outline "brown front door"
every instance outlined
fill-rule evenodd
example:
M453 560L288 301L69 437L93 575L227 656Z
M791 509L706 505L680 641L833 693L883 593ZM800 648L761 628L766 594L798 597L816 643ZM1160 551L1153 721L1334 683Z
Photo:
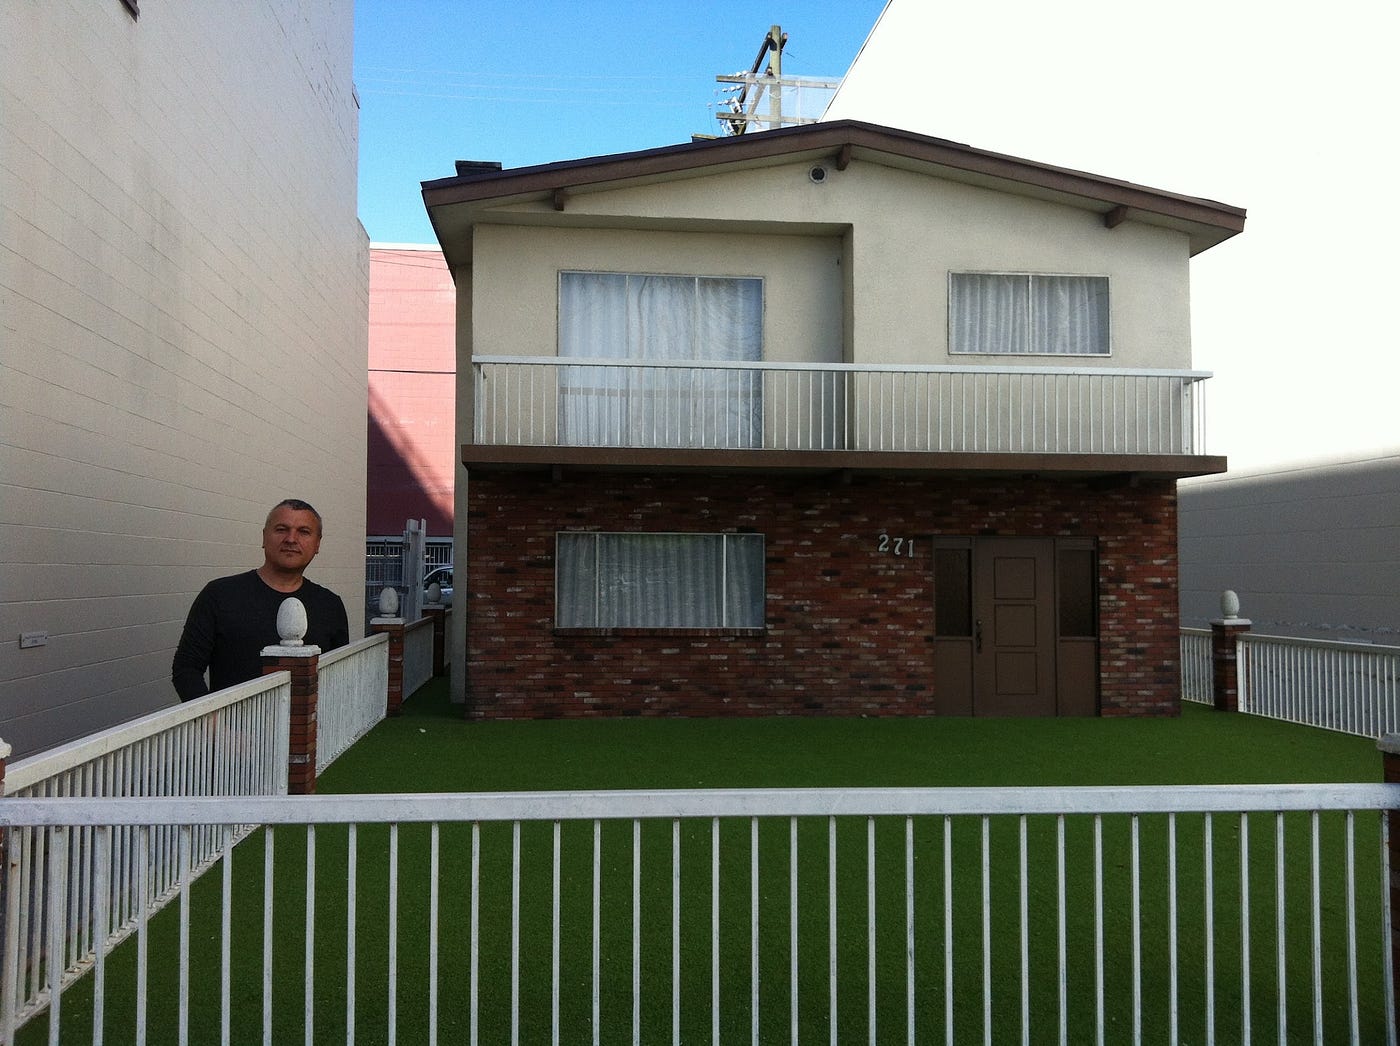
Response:
M986 538L934 539L935 642L934 646L935 704L938 715L1016 716L1093 715L1097 712L1096 627L1097 582L1092 539Z
M1053 541L1048 539L977 538L974 551L973 612L974 616L973 695L974 714L992 716L1053 716L1056 712L1054 561Z

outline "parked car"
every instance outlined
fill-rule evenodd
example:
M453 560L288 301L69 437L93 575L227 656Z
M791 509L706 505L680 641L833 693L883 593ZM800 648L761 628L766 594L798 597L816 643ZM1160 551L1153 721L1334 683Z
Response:
M435 582L439 585L441 593L441 604L452 605L453 589L453 566L449 564L432 569L423 579L423 587L425 591L429 585Z

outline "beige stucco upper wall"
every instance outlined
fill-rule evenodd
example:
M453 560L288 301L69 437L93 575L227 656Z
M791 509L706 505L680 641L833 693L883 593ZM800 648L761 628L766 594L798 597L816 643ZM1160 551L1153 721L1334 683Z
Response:
M309 575L344 595L354 630L362 623L365 503L367 243L356 213L358 113L351 80L354 24L349 0L266 0L256 4L148 3L135 20L119 0L0 3L0 292L5 303L0 362L0 524L5 598L0 604L0 734L21 753L173 702L169 660L194 593L209 579L260 564L259 531L268 507L285 496L307 498L325 515L326 539ZM47 645L20 651L13 638L20 632L46 631Z
M813 183L807 161L608 190L568 193L562 213L546 203L514 204L495 213L503 225L477 225L473 256L478 304L473 319L476 353L541 352L552 332L556 272L564 268L762 276L765 281L765 357L777 360L846 360L859 363L1086 365L1125 368L1190 368L1188 242L1183 233L1130 221L1109 230L1100 213L858 160L842 171L827 163L825 181ZM1111 357L1067 358L948 355L947 276L954 271L1008 271L1107 276L1110 281ZM842 326L850 329L843 344L832 348ZM544 232L541 225L568 226L568 232Z
M472 318L472 352L482 355L555 355L558 348L558 274L562 271L637 272L714 276L755 277L763 279L765 320L764 350L767 361L841 362L841 237L826 236L775 236L605 229L556 229L508 226L484 226L476 232L473 288L476 305Z

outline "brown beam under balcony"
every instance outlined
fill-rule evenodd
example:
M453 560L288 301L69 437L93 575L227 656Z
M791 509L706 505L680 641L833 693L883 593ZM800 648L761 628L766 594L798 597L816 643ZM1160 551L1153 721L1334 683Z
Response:
M541 471L557 477L566 472L648 471L653 472L717 471L785 473L882 474L896 475L929 474L976 476L1015 474L1054 478L1122 482L1124 477L1183 478L1225 473L1228 459L1215 455L1079 454L833 450L798 451L751 449L640 448L466 444L461 447L461 461L468 470Z

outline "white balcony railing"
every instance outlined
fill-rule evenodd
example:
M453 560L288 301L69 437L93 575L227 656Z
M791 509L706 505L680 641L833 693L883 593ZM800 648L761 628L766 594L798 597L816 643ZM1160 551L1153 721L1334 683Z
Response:
M981 453L1204 455L1204 372L1060 367L984 367L590 360L549 357L477 356L473 362L474 441L486 445L564 446Z

